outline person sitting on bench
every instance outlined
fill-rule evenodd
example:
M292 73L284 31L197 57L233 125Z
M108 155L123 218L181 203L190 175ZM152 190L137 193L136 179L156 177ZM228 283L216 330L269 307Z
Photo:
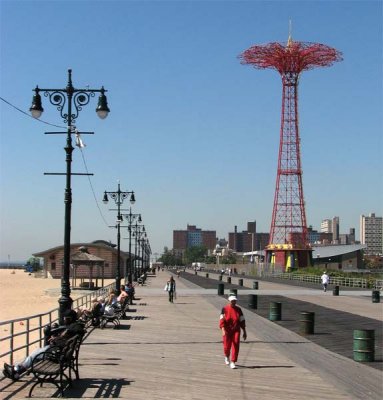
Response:
M67 310L64 315L64 322L65 328L56 336L51 336L49 340L49 344L32 352L32 353L21 362L14 365L13 366L6 363L4 363L3 375L8 378L14 380L18 380L20 377L20 375L30 368L34 359L40 354L48 350L49 348L54 346L63 347L68 339L78 334L84 334L84 326L81 322L77 322L77 315L76 311L72 310Z

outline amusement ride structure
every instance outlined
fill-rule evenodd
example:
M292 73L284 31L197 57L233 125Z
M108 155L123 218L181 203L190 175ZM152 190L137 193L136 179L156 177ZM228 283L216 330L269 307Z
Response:
M298 108L298 85L300 74L304 71L319 67L331 66L335 62L343 60L341 53L335 49L319 43L299 42L293 41L290 34L286 44L273 42L265 45L254 45L239 55L242 64L251 65L255 68L260 69L273 68L281 74L283 86L279 152L275 193L269 243L266 249L266 258L269 263L283 266L287 270L311 265L312 252L308 237L302 179L302 169L301 165Z

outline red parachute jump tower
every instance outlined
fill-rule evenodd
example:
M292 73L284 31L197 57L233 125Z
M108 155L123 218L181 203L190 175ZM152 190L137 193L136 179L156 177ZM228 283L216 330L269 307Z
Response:
M311 265L312 251L308 239L304 198L303 193L298 116L298 85L300 74L304 71L319 67L331 66L334 62L341 61L342 57L340 52L323 44L293 41L290 35L287 44L271 43L264 45L254 45L239 55L242 64L248 64L258 69L272 68L278 71L282 78L283 87L279 153L278 162L276 184L269 243L266 249L266 259L268 263L283 266L287 271L293 269Z

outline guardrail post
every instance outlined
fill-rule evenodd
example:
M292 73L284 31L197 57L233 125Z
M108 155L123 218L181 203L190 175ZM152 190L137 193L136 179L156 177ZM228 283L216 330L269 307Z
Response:
M375 303L380 303L380 291L378 290L373 290L372 293L372 302Z
M354 342L353 352L354 354L354 361L365 362L370 362L374 361L375 339L375 330L354 330L353 334Z
M272 302L270 303L269 314L269 320L272 321L279 321L281 320L282 308L282 303L280 302Z
M257 309L257 298L258 296L254 294L250 294L248 295L249 301L249 308L253 309Z
M314 332L315 313L313 312L301 312L301 318L300 323L301 321L300 332L303 334L313 334Z

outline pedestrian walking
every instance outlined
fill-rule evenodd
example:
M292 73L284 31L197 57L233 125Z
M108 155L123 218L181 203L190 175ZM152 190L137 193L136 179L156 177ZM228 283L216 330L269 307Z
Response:
M169 302L173 303L174 298L176 295L176 283L172 275L169 280L167 282L164 288L164 290L168 292L169 298Z
M327 291L327 287L329 283L330 278L326 271L325 270L321 277L321 280L324 293L325 292Z
M237 297L233 294L230 294L228 298L229 304L222 308L220 317L219 326L222 332L223 342L223 347L225 358L225 364L230 366L230 368L235 369L239 353L241 328L243 332L243 340L247 340L246 324L242 309L236 305L237 301Z

